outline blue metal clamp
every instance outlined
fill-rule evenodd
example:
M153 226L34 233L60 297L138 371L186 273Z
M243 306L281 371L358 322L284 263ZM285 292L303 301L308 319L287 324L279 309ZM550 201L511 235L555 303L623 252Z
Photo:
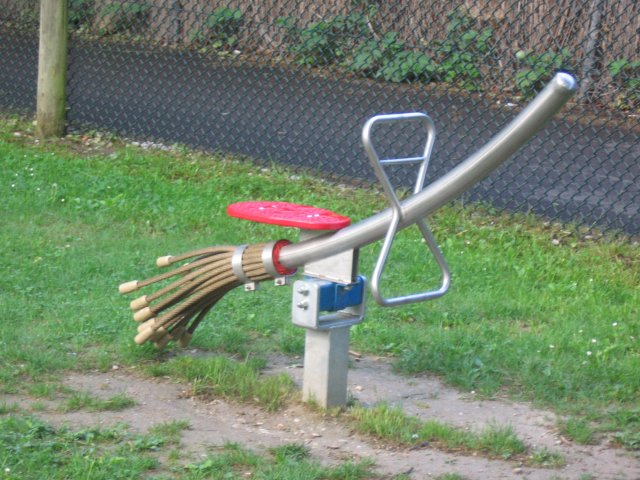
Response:
M321 330L349 326L359 323L363 320L365 311L364 303L365 281L363 276L358 276L355 282L348 284L341 284L311 277L296 281L293 286L292 312L292 320L294 324L302 327ZM331 312L324 314L320 312Z

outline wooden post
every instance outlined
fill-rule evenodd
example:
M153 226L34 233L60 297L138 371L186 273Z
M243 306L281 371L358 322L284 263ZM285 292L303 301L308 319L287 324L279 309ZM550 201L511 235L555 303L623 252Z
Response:
M599 49L600 39L602 26L601 24L604 7L604 0L591 0L589 8L589 23L587 33L587 37L582 64L582 76L578 94L578 97L586 103L588 102L587 96L593 87L594 80L601 74L596 71L596 67L601 56Z
M67 64L67 21L68 9L66 0L40 0L40 29L37 97L36 132L39 137L45 138L63 135L65 126L65 95Z

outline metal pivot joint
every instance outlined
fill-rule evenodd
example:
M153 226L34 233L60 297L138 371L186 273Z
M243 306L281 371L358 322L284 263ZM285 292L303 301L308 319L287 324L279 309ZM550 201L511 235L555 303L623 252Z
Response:
M364 287L365 281L363 277L358 276L355 282L346 285L311 277L296 281L293 285L292 312L292 321L295 325L310 329L321 330L350 326L359 323L363 320L365 311L364 300Z
M417 194L423 190L427 171L435 140L435 125L429 116L423 113L406 113L375 116L368 120L363 129L362 137L363 145L377 178L381 183L386 196L391 206L392 218L385 236L381 250L373 271L371 281L371 292L377 303L383 306L393 306L413 303L438 298L446 293L450 285L451 275L445 259L429 227L424 219L420 218L415 221L441 272L441 283L438 289L389 298L383 296L380 291L381 277L397 231L403 224L403 214L401 205L394 188L386 173L384 165L419 164L418 171L413 193ZM414 122L423 123L428 134L422 155L415 157L380 159L373 142L372 133L374 126L385 123L392 123L396 124Z

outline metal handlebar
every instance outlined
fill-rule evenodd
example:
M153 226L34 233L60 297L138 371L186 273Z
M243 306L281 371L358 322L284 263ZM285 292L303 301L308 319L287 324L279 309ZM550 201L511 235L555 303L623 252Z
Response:
M384 297L380 292L381 277L396 234L399 226L404 219L401 205L394 188L385 171L384 165L399 165L420 163L413 193L416 194L423 190L427 171L435 140L435 125L429 116L423 113L406 113L404 114L379 115L373 117L367 121L363 129L362 138L364 147L375 173L381 184L391 206L392 216L382 247L373 271L370 285L372 294L379 305L386 306L392 306L408 304L437 298L445 294L450 286L451 275L446 261L425 220L421 217L415 221L439 267L442 275L441 285L438 289L406 295L388 298ZM372 139L372 130L375 125L386 123L409 123L418 122L425 124L427 135L425 146L421 156L415 157L380 159Z

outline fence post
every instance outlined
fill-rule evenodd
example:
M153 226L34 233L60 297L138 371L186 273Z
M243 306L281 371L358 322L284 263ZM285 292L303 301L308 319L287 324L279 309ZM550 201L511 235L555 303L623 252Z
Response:
M604 8L604 0L591 0L589 7L589 21L587 33L587 40L584 52L584 58L582 62L582 79L578 94L579 99L587 103L588 99L586 98L593 86L593 82L596 72L594 72L600 55L598 51L600 41L602 16Z
M63 135L65 124L65 94L67 63L67 22L68 8L66 0L40 0L40 28L37 96L36 132L38 136L44 138Z

